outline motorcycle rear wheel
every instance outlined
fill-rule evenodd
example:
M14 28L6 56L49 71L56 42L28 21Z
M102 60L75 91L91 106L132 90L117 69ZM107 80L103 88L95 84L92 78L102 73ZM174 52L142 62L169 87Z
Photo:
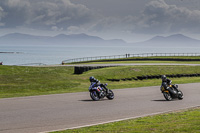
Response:
M91 91L90 93L90 97L93 99L91 100L98 101L100 100L98 93L95 91Z
M171 93L163 92L163 94L165 98L167 101L171 101L172 100L172 96L169 94Z
M114 94L112 90L109 90L109 93L106 97L110 100L114 99Z

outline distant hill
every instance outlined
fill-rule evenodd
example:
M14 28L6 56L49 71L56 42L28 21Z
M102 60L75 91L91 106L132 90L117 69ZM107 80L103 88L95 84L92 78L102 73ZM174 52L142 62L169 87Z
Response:
M193 47L200 46L200 40L195 39L185 36L181 34L173 34L175 35L167 36L168 37L158 36L152 38L152 39L142 42L134 43L134 45L143 46L147 46L164 47L181 47L179 46L186 47Z
M68 35L64 34L60 34L56 36L50 37L52 36L37 36L25 34L17 33L13 33L0 37L0 44L36 44L51 44L55 45L60 44L66 44L82 45L86 44L93 45L109 45L107 44L118 45L116 44L122 45L126 44L126 42L122 40L118 39L109 40L105 40L99 37L95 36L90 36L86 34L74 34Z
M85 34L72 34L68 35L64 34L60 34L52 37L53 36L38 36L26 34L16 33L11 33L0 37L0 44L4 44L4 45L8 44L17 45L29 45L27 44L36 45L44 44L59 45L59 44L66 45L99 45L97 46L106 45L130 45L144 47L199 47L200 45L200 40L195 39L185 36L181 34L176 34L169 36L166 37L160 36L153 37L153 38L146 41L135 43L126 43L124 40L118 39L105 40L101 38L96 36L92 36Z

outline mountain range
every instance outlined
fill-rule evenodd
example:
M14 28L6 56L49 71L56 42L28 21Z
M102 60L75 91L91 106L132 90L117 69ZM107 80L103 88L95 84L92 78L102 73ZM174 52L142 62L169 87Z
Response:
M151 39L150 39L146 41L135 43L134 44L138 46L143 46L160 47L181 47L179 46L184 47L193 47L200 46L200 40L195 39L185 36L181 34L173 34L175 35L171 35L166 37L160 36L156 36Z
M99 37L95 36L90 36L86 34L74 34L68 35L64 34L60 34L56 36L38 36L25 34L17 33L13 33L5 35L1 37L0 38L0 44L35 44L33 45L42 44L52 44L54 45L63 44L84 45L84 44L91 45L108 44L113 44L122 45L126 44L126 42L122 40L119 39L105 40Z
M26 34L16 33L12 33L0 37L0 44L26 44L40 45L41 44L50 44L54 45L63 44L69 45L67 44L80 45L85 45L83 44L92 45L127 45L140 46L159 47L172 47L176 46L181 47L179 46L186 47L195 47L200 46L200 40L195 39L185 36L181 34L175 34L167 37L159 36L154 37L146 41L134 43L128 43L121 39L118 39L106 40L96 36L92 36L85 34L74 34L68 35L64 34L60 34L56 36L38 36Z

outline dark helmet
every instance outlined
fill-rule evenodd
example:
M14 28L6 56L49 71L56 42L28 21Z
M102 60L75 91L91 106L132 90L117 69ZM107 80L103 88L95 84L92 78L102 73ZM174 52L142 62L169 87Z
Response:
M96 79L92 76L89 78L90 82L92 82Z
M164 75L161 76L162 81L166 81L167 77Z

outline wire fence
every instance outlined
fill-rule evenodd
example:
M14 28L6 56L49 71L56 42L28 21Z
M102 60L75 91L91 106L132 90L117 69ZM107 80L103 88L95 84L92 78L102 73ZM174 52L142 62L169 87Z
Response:
M62 61L62 64L70 63L83 62L98 60L111 59L121 59L125 58L138 57L154 57L158 56L156 57L161 56L200 56L200 53L144 53L140 54L129 54L119 55L103 56L88 57L78 58L70 59Z

